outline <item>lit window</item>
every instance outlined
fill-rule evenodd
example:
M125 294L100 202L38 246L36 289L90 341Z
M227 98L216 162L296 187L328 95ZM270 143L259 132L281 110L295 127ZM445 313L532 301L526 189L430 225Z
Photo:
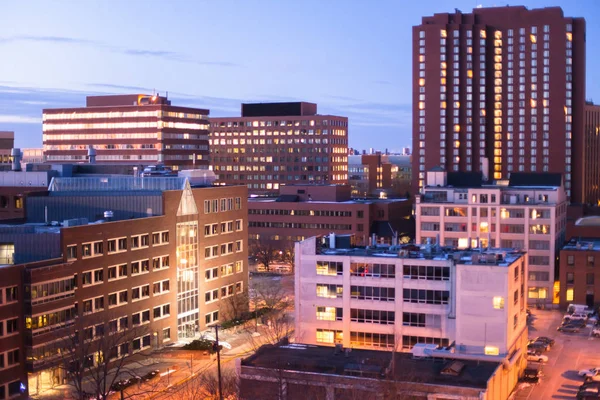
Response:
M485 346L484 352L485 350L485 355L499 355L499 348L494 346Z
M573 301L574 297L574 289L572 288L570 288L566 290L566 301Z
M494 309L504 309L504 298L499 296L495 296L493 299L493 305Z

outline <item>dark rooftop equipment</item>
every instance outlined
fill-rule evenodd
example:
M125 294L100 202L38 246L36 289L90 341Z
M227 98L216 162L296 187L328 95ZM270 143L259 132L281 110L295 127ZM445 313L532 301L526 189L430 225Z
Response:
M276 202L298 202L299 200L299 196L295 195L280 195L276 200Z
M246 103L241 105L241 117L264 117L287 116L305 116L316 115L317 111L317 106L315 103L301 102L283 102L279 103Z
M541 186L558 187L562 185L562 174L558 173L516 173L514 172L510 174L509 181L509 186Z

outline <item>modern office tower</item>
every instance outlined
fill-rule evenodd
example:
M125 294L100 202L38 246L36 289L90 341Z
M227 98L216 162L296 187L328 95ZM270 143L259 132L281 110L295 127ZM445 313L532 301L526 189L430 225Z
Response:
M525 359L514 355L526 351L528 335L525 291L527 287L527 253L510 249L445 249L435 246L353 247L349 236L330 235L312 238L296 243L295 302L296 341L300 343L392 351L412 351L414 356L504 362L509 379L515 384L526 363Z
M278 198L248 198L248 228L250 241L270 241L275 248L284 248L296 241L303 240L308 237L335 232L339 234L354 234L358 245L366 245L376 243L391 243L411 240L414 235L414 223L409 218L412 212L412 203L406 199L372 199L360 200L351 198L349 185L285 185L280 188Z
M0 269L4 277L0 289L0 354L3 370L0 379L0 393L17 394L23 383L22 396L36 394L62 381L66 373L60 340L71 335L81 335L81 344L110 339L115 332L131 332L136 337L123 338L105 357L115 358L143 350L157 349L181 339L199 337L200 333L221 321L232 319L233 303L237 295L247 290L247 189L243 186L213 187L194 183L193 179L178 177L137 178L132 176L54 177L47 192L26 197L26 224L0 225ZM97 353L84 355L86 362L95 363Z
M155 95L132 94L133 95L87 96L86 107L76 108L50 109L43 110L43 145L46 162L59 163L95 162L102 163L148 165L153 164L163 164L175 170L202 168L208 167L208 114L209 110L175 106L166 97Z
M561 181L560 174L528 173L512 173L509 181L501 185L490 185L482 184L480 173L446 173L438 168L427 173L427 183L422 193L415 198L416 244L430 243L453 248L501 247L527 251L528 261L528 275L527 302L532 304L557 305L559 300L558 278L555 274L555 264L559 248L565 239L567 208L566 196Z
M584 144L582 152L578 156L583 158L583 197L581 202L586 204L600 206L600 105L595 105L592 101L585 104L583 139Z
M416 192L425 186L425 173L438 165L448 171L482 172L486 180L506 180L512 172L550 172L563 174L567 197L576 203L582 200L583 152L582 134L585 97L585 19L565 17L561 8L555 7L529 10L521 5L508 7L477 8L471 13L453 12L424 17L421 25L413 27L413 184Z
M343 184L348 182L347 170L348 138L348 117L317 114L317 104L304 102L281 103L241 104L241 117L211 118L211 166L218 177L217 184L247 184L250 194L277 195L280 185L311 183Z

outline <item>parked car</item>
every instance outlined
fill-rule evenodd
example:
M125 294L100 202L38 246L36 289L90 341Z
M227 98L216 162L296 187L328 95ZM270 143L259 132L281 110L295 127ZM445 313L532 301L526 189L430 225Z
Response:
M568 314L563 317L563 320L568 321L580 320L587 321L588 317L589 316L585 313L575 313L571 314Z
M583 377L594 376L600 374L600 367L592 367L594 368L584 369L579 371L578 374L578 375Z
M111 390L116 392L120 392L121 390L126 389L129 385L129 380L127 379L122 379L113 383L112 387L111 385Z
M600 394L598 388L588 388L578 391L576 398L578 400L596 400L600 399Z
M593 382L585 382L579 387L579 391L581 391L587 388L598 388L600 391L600 382L595 382L591 381Z
M527 347L528 351L536 351L541 353L542 352L547 351L548 348L547 345L541 342L532 342L534 343L529 343Z
M551 338L547 337L537 337L535 340L534 338L534 342L541 342L546 344L550 346L550 347L554 346L555 342L555 340Z
M524 374L520 380L524 382L533 383L538 383L540 374L540 371L535 367L529 367L524 370Z
M129 384L130 386L136 384L140 384L138 383L142 382L142 378L139 376L134 376L129 379Z
M160 373L160 371L158 370L154 370L149 372L142 377L142 381L145 382L149 381L158 377L159 377Z
M527 360L529 361L542 362L546 362L548 361L548 357L544 355L538 353L534 351L528 351L527 354Z
M566 324L558 327L557 330L565 333L577 333L580 331L581 327L577 325Z

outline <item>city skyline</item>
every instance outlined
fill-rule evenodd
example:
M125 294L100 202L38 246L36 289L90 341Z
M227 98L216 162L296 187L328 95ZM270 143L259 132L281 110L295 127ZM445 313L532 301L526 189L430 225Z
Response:
M411 144L411 106L412 80L411 65L405 61L411 52L411 40L412 27L420 23L422 16L452 11L456 7L467 13L480 4L486 8L495 5L493 1L457 1L452 4L439 1L426 1L408 7L390 2L375 8L357 2L338 7L339 3L319 4L318 8L294 4L251 2L233 7L233 3L186 5L185 13L181 8L163 9L156 3L133 2L121 5L119 9L102 7L100 2L82 4L68 3L49 4L39 1L33 8L12 4L4 4L1 20L6 33L0 37L0 49L10 62L0 65L0 130L14 130L18 147L41 147L41 109L81 106L84 95L158 91L182 106L209 108L213 117L238 115L241 102L306 101L319 103L321 114L345 115L349 117L349 147L364 149L378 147L398 151ZM574 17L590 15L600 6L591 1L565 2L525 1L508 3L528 7L561 6L566 14ZM600 89L593 64L597 56L591 50L588 54L586 98L593 99ZM593 24L588 24L587 48L594 48L600 30ZM150 21L147 29L140 29L145 21Z

